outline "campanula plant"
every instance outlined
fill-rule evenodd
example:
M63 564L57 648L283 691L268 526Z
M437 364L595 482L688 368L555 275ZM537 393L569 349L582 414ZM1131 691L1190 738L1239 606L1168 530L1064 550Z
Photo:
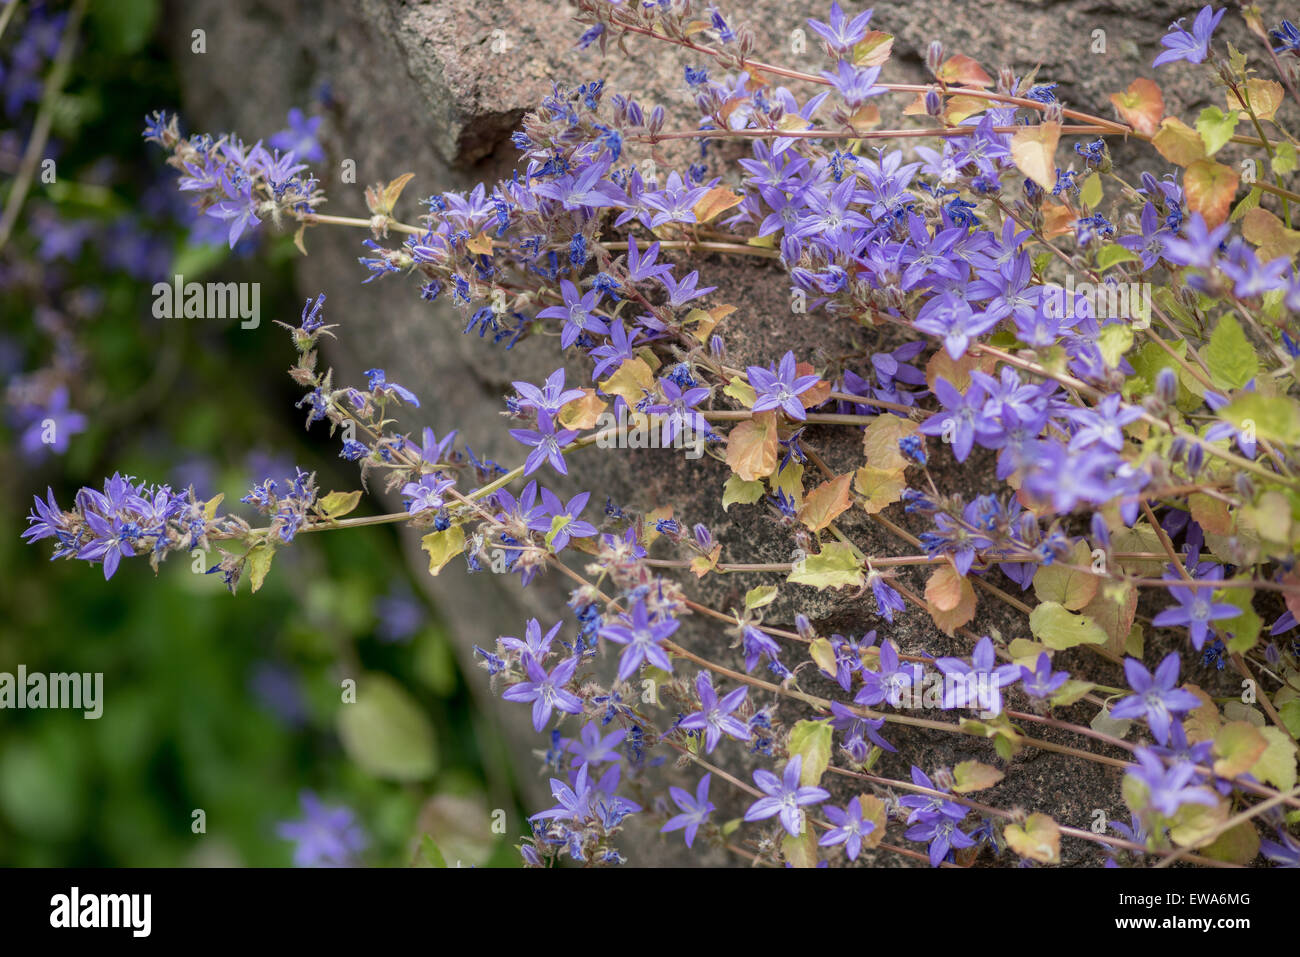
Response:
M632 41L678 49L699 122L683 123L598 80L553 89L514 133L519 166L508 180L428 197L416 222L396 216L410 173L367 191L368 217L325 215L312 124L299 114L269 142L182 132L178 117L154 114L144 128L205 214L227 225L228 240L284 225L304 247L317 227L365 230L357 279L452 303L488 349L544 337L557 371L500 397L517 461L482 462L459 434L415 443L420 397L374 368L363 383L339 383L319 359L324 326L322 294L290 329L307 422L325 422L367 487L401 493L404 510L353 518L363 492L321 492L310 470L253 488L246 519L197 494L118 474L66 504L38 496L24 537L115 575L123 561L212 547L227 587L260 589L278 552L304 533L400 522L420 529L431 575L492 570L532 583L543 573L571 581L571 620L556 628L529 621L523 637L484 635L477 651L492 687L552 738L543 755L555 804L534 814L519 847L528 865L622 863L618 837L630 816L756 863L801 866L903 856L939 867L1003 861L1052 866L1091 843L1107 865L1294 863L1300 674L1295 615L1300 608L1300 407L1295 392L1300 276L1297 270L1294 27L1244 13L1259 50L1245 53L1214 38L1226 11L1209 6L1170 27L1153 67L1209 71L1225 99L1188 120L1167 114L1159 84L1143 78L1088 111L1059 102L1051 78L997 71L932 43L925 86L891 83L889 26L835 4L806 25L821 43L822 64L808 71L756 59L753 35L721 7L692 0L634 3L579 0L580 46L608 51ZM583 478L582 456L611 437L604 413L709 431L708 455L728 469L721 503L772 525L801 555L790 563L759 562L688 516L624 509ZM875 331L904 344L828 359L813 340L740 368L729 363L726 337L737 305L718 301L703 256L764 257L786 274L792 298L826 326ZM995 792L1019 752L1039 749L1125 769L1122 792L1132 823L1093 830L1045 808L1000 807ZM863 637L825 634L801 614L791 630L763 620L778 596L799 600L813 589L872 594ZM986 759L886 776L878 765L903 728L978 742ZM669 140L741 143L743 158L661 171L638 162ZM1213 697L1188 678L1210 640L1246 683L1243 699ZM783 582L749 587L739 608L712 608L692 598L698 579L778 573ZM964 650L938 659L895 641L895 620L923 615ZM687 618L727 632L731 655L706 654L682 637ZM967 627L990 602L1019 615L1020 633L982 634ZM896 552L869 551L843 528L860 513L891 535ZM970 501L944 485L941 463L988 469ZM847 469L822 454L834 429L860 436L862 455ZM1113 154L1126 140L1159 173L1121 170ZM590 385L567 382L560 358L591 363ZM902 97L906 125L884 129L880 104ZM726 772L728 752L760 759L752 775ZM777 703L807 707L809 717L783 724ZM559 474L582 488L567 499L549 487ZM905 514L926 527L917 537L894 521ZM920 589L899 570L925 569Z

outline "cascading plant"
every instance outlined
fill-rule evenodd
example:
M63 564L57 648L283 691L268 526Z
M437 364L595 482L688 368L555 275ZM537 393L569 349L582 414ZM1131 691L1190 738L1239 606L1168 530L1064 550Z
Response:
M225 584L259 589L277 553L303 534L396 522L419 528L434 576L458 559L468 570L569 578L574 624L527 621L518 636L485 637L476 654L502 698L530 707L556 804L535 814L519 848L527 864L622 862L617 837L630 814L756 863L804 865L900 855L947 867L1006 859L1059 864L1063 840L1097 846L1106 865L1300 863L1296 738L1300 731L1300 572L1300 407L1295 396L1300 232L1292 227L1299 34L1287 20L1269 31L1255 7L1242 12L1261 55L1214 43L1222 10L1172 24L1154 64L1207 70L1225 97L1189 123L1167 113L1159 85L1143 77L1110 97L1117 120L1063 105L1050 78L986 72L974 59L930 45L926 85L886 83L893 40L867 12L808 21L827 59L816 73L755 60L752 34L696 0L631 3L578 0L582 47L652 42L678 48L701 122L671 129L669 113L593 82L553 90L513 135L520 166L510 179L428 197L417 223L394 215L411 173L368 190L369 217L323 214L324 193L304 162L315 131L249 147L236 136L182 135L177 117L154 114L144 128L209 217L228 222L230 244L267 221L292 225L303 248L316 227L366 229L365 280L413 280L423 300L449 299L478 338L507 349L539 335L592 366L590 382L569 382L563 366L541 383L518 381L503 403L522 462L510 467L477 456L459 435L414 430L418 396L374 368L364 384L342 385L319 362L326 294L308 302L291 332L307 424L324 421L367 487L401 494L402 511L355 518L363 491L321 493L310 471L257 485L243 501L263 517L256 525L195 494L119 475L78 493L70 509L38 496L24 539L54 541L56 557L99 562L110 579L124 558L217 548ZM593 487L565 499L546 486L552 472L582 482L583 451L633 426L688 433L729 469L721 504L773 523L804 556L788 563L756 563L673 509L592 508ZM725 340L734 312L700 271L703 256L762 257L787 272L793 302L826 326L877 328L902 344L813 366L814 345L733 367ZM972 798L996 787L1023 748L1121 769L1130 820L1095 829ZM792 630L763 623L767 605L805 589L853 589L872 603L864 636L823 634L801 614ZM877 768L895 726L992 742L990 759L885 777ZM960 658L905 653L890 631L902 615L925 616L968 649ZM749 588L741 609L713 609L691 598L696 579L778 573L785 583ZM943 488L930 463L948 455L995 471L971 502ZM1032 639L970 632L980 598L1016 608ZM711 660L678 639L686 616L727 629L735 659ZM1193 662L1240 672L1250 696L1218 700L1185 678ZM897 554L869 554L842 529L845 513L864 514L897 542ZM833 469L817 445L845 428L861 434L861 460ZM1125 177L1110 149L1123 139L1169 171ZM702 162L662 173L658 145L697 140ZM771 763L744 781L717 762L740 747ZM1156 632L1185 635L1192 649L1154 656L1145 645ZM908 126L883 129L880 104L901 95ZM718 820L721 788L742 792L743 817ZM733 164L705 150L718 141L742 141L746 155ZM785 728L773 712L786 699L813 714ZM663 759L698 775L667 788ZM1125 687L1088 677L1092 665L1124 676ZM856 789L843 806L831 802L830 781ZM927 523L918 538L897 523L902 514ZM899 571L929 569L921 590Z

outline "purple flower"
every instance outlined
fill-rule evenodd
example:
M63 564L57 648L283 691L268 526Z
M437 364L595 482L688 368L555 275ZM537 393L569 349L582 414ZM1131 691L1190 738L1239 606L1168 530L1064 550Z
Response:
M838 55L849 51L866 37L868 25L874 10L868 9L859 13L850 20L846 17L837 0L831 4L829 22L825 23L812 19L807 20L808 24Z
M592 376L593 381L597 380L626 361L634 357L634 351L637 341L642 335L642 331L634 327L630 334L625 329L623 318L619 317L612 325L608 342L591 350L590 357L595 361Z
M561 290L564 302L562 306L552 306L537 312L537 318L556 318L565 320L561 336L561 348L567 349L584 333L598 333L605 334L609 332L608 324L592 312L600 303L601 295L599 289L592 289L585 294L580 294L576 286L568 280L561 280Z
M843 746L855 762L861 764L865 762L869 751L867 741L887 751L896 752L896 748L878 734L885 722L884 718L872 719L862 717L837 701L831 701L832 718L829 720L833 728L840 731L844 738Z
M543 636L538 619L534 618L528 621L526 625L525 636L523 640L512 636L503 636L498 639L504 647L529 655L538 661L543 661L550 653L550 647L563 622L558 622L548 631Z
M977 842L958 827L958 821L945 814L935 814L929 816L906 831L904 836L909 840L929 842L928 853L931 866L938 867L948 855L950 849L974 847ZM963 818L966 811L963 807Z
M403 642L408 640L417 632L424 622L425 616L425 607L406 590L395 590L389 594L376 599L374 608L379 620L376 633L382 640L390 642Z
M1164 228L1164 224L1154 203L1149 202L1145 205L1140 222L1142 233L1121 237L1117 243L1141 256L1143 271L1152 269L1158 262L1172 233Z
M589 491L576 494L566 505L550 490L543 488L541 494L543 504L529 526L532 530L544 532L551 536L551 547L557 553L563 550L573 538L593 537L597 532L596 528L579 517L590 497Z
M1168 590L1173 598L1180 604L1163 610L1152 619L1152 624L1158 627L1184 625L1188 627L1193 646L1200 651L1212 629L1209 622L1237 617L1243 612L1240 607L1225 603L1215 603L1212 599L1212 588L1192 588L1181 586L1171 586ZM1219 569L1220 577L1223 570Z
M617 729L602 737L600 731L600 726L594 721L584 725L578 740L569 740L566 745L566 749L575 755L574 764L589 764L597 766L606 763L618 761L619 757L614 749L623 741L627 734L626 729Z
M594 787L589 781L589 767L585 762L577 772L572 785L557 778L550 778L552 794L557 803L555 807L531 816L530 820L560 819L581 822L592 816L591 801L594 795Z
M876 602L878 612L887 622L892 623L894 612L903 612L906 608L905 602L897 590L890 586L884 577L874 570L869 576L869 580L873 596Z
M367 839L350 809L342 806L324 806L311 791L304 791L299 795L304 817L299 820L281 822L277 827L277 833L281 838L295 842L294 863L296 867L339 867L353 864L357 855L367 846Z
M257 202L251 195L252 181L245 178L241 186L237 186L223 173L223 188L228 198L215 204L205 211L207 216L229 222L228 235L228 248L233 248L243 233L250 225L259 223L260 219L256 214Z
M122 557L132 557L136 554L130 544L140 535L139 526L116 515L106 518L94 512L85 511L86 523L93 536L90 542L82 546L75 556L79 559L90 561L102 560L105 580L109 580L115 573Z
M538 429L512 429L509 433L511 437L532 449L525 461L525 475L529 475L538 470L544 462L549 462L553 469L561 475L568 475L568 468L561 448L576 438L579 433L575 430L562 429L557 432L554 421L547 414L539 414Z
M1124 442L1123 427L1142 417L1142 410L1134 406L1123 407L1120 395L1112 394L1102 399L1095 409L1071 409L1068 414L1081 427L1076 431L1069 444L1069 450L1074 451L1085 448L1094 443L1098 443L1117 452L1123 449Z
M650 405L646 411L664 417L661 438L663 444L668 445L684 432L688 440L695 440L711 433L707 421L694 407L708 397L710 390L704 387L683 388L671 378L659 378L659 384L666 401Z
M1212 807L1218 802L1215 794L1207 788L1191 783L1197 773L1194 765L1186 762L1178 762L1168 768L1151 748L1139 747L1133 752L1139 763L1130 767L1127 773L1145 784L1148 789L1148 805L1166 817L1174 818L1183 804L1198 804Z
M744 820L748 822L763 820L779 815L781 824L790 835L797 837L803 832L804 818L803 806L819 803L829 799L830 793L819 787L799 786L803 755L795 754L787 763L781 778L763 768L753 771L753 781L766 796L754 802L745 813Z
M780 408L793 419L806 421L806 411L797 396L814 387L819 380L817 375L798 376L793 352L787 351L780 361L776 371L755 366L746 367L750 385L756 390L757 398L753 407L754 413Z
M86 416L69 408L69 393L67 387L59 386L51 392L45 406L28 406L22 410L22 414L29 422L20 439L20 446L25 456L30 459L37 459L47 451L62 455L69 449L71 435L85 431L87 420Z
M919 681L919 666L911 663L901 666L897 648L892 641L886 640L880 645L879 670L862 669L863 684L854 699L856 703L868 706L875 706L887 700L894 707L899 706L904 688L910 688Z
M1300 844L1295 837L1284 831L1278 831L1279 843L1265 839L1260 841L1260 850L1266 858L1283 868L1300 868Z
M670 273L662 275L661 282L669 294L668 302L675 309L680 308L689 302L713 291L718 287L711 287L697 288L698 278L698 271L693 271L688 274L678 283Z
M998 315L985 312L974 313L969 303L955 292L950 291L931 297L919 311L913 325L919 330L942 338L946 350L953 360L961 358L972 340L993 328L999 321Z
M974 648L971 665L958 658L944 657L936 660L935 665L945 676L942 704L944 708L977 708L995 715L1001 712L1002 706L1001 688L1020 680L1020 667L1013 664L996 665L995 650L991 638L985 635Z
M535 409L540 415L555 417L564 405L572 401L583 398L584 392L580 389L565 389L566 370L560 368L551 373L541 388L524 381L516 381L512 383L520 398L519 407Z
M368 390L377 398L383 399L392 396L417 408L420 406L418 398L409 390L399 384L386 382L385 370L376 368L365 371L368 378Z
M746 724L732 714L746 698L748 689L743 686L734 690L719 700L707 671L701 671L697 677L696 688L700 701L700 709L680 721L678 727L688 730L704 731L706 753L713 752L723 732L739 741L749 741L750 732Z
M533 703L532 714L534 729L539 732L546 726L554 709L573 714L581 714L583 709L582 700L562 687L572 681L579 660L574 656L563 660L549 673L530 655L526 654L521 658L530 680L512 685L501 694L504 700Z
M1153 676L1138 659L1126 658L1124 665L1127 682L1135 693L1118 701L1109 713L1114 719L1125 720L1145 717L1157 742L1164 745L1168 740L1173 715L1189 712L1200 706L1200 700L1190 692L1176 687L1180 665L1179 654L1172 652L1161 661Z
M860 801L854 797L842 810L834 806L827 806L825 810L826 816L835 827L822 836L818 843L823 846L843 845L850 860L855 860L860 853L862 839L874 831L876 826L874 821L864 821L862 817L862 806Z
M406 483L401 490L401 494L406 500L407 512L413 515L425 511L436 511L444 507L445 503L443 493L455 483L451 480L442 478L438 473L423 474L418 482Z
M823 71L820 75L829 81L841 95L848 107L857 108L870 97L885 93L887 89L875 85L881 70L880 66L857 68L850 60L840 59L835 73Z
M1230 223L1224 223L1212 230L1208 230L1206 222L1198 211L1186 221L1184 231L1185 235L1172 237L1166 241L1165 258L1174 264L1204 269L1209 269L1218 253L1220 246L1230 230Z
M1026 666L1020 666L1020 678L1024 692L1034 698L1046 699L1056 692L1069 678L1068 672L1052 672L1050 658L1046 652L1040 652L1034 670Z
M618 680L626 682L645 661L666 672L672 672L672 663L660 643L677 630L681 623L672 617L651 623L645 601L639 599L632 607L630 615L624 615L615 621L600 628L599 635L612 641L626 646L620 657Z
M640 252L634 236L629 235L626 265L629 281L638 282L660 277L672 272L672 266L668 264L656 264L660 246L659 242L653 242L644 252Z
M963 462L969 456L978 433L989 435L996 428L983 420L985 401L984 389L977 383L972 383L964 394L945 379L937 378L935 384L934 393L946 410L929 417L918 429L924 435L941 436L952 443L954 454L958 462Z
M310 162L322 162L326 155L316 137L323 118L319 116L307 118L301 109L295 107L289 110L287 118L288 128L272 135L267 142L272 148L293 153L297 158Z
M1203 62L1208 55L1212 34L1226 11L1222 10L1214 12L1211 5L1205 5L1197 15L1190 33L1182 26L1183 18L1170 25L1169 31L1161 40L1161 45L1166 48L1152 63L1153 68L1172 62L1183 60L1196 64Z
M683 789L676 787L670 787L669 794L682 813L670 818L661 830L661 833L684 829L685 845L690 848L699 828L715 809L715 805L708 801L708 793L712 775L707 772L699 782L694 796Z

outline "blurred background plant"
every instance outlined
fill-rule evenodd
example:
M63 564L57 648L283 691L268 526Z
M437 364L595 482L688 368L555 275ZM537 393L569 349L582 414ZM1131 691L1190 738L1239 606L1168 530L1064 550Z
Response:
M295 465L317 472L321 490L354 488L355 472L319 429L304 433L293 385L283 373L293 345L270 319L294 320L300 310L291 287L292 239L279 235L254 259L249 238L227 248L228 223L193 213L139 130L146 113L178 99L173 71L155 40L160 0L119 0L91 5L0 1L0 205L11 228L0 228L0 363L6 467L0 478L0 672L103 672L104 716L87 721L79 711L0 710L0 865L64 865L513 864L519 858L493 820L520 819L498 730L475 710L435 613L413 587L392 527L349 536L316 536L285 554L256 601L231 600L219 577L175 561L163 565L158 583L144 562L122 567L111 586L71 564L50 563L19 540L32 489L51 486L62 502L113 469L233 502L262 479L292 477ZM187 281L259 282L262 320L254 330L236 320L154 318L150 288L179 274ZM295 116L284 134L302 147L314 128L311 117ZM358 704L343 704L351 679L372 689Z

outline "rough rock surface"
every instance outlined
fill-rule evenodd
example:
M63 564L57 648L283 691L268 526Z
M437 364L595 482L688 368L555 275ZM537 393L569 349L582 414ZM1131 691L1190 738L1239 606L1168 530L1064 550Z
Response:
M323 176L331 214L365 216L364 185L414 171L398 213L412 220L419 196L509 174L515 155L507 137L519 119L557 81L570 86L603 75L611 92L633 92L644 105L686 106L680 52L640 37L630 40L631 59L577 51L567 5L549 0L319 3L308 0L193 0L173 8L168 23L184 73L184 115L188 129L237 130L249 140L278 129L289 106L306 104L324 82L330 90L324 138L332 171L346 158L356 162L357 184L341 184L336 171ZM413 286L391 278L364 287L356 259L365 232L315 228L306 237L310 255L296 268L301 296L329 292L329 320L342 323L341 339L328 356L345 383L377 363L424 398L422 425L459 429L478 453L513 463L519 454L497 415L511 379L538 380L556 365L553 341L528 340L509 353L460 332L460 316L420 301ZM1165 0L1060 3L1058 2L877 2L873 25L898 36L886 78L921 83L923 50L935 37L993 70L1007 62L1021 74L1040 64L1039 79L1060 81L1062 99L1110 115L1105 96L1145 74L1167 24L1188 9ZM615 452L592 449L578 466L586 485L638 509L672 502L679 518L710 524L732 555L751 561L789 561L789 548L754 507L719 508L725 466L707 459L691 464L667 451ZM1007 780L981 797L992 804L1046 810L1064 824L1087 828L1094 808L1124 819L1117 772L1045 751L1025 750L1011 762L998 762L987 743L964 737L889 728L902 756L885 756L884 773L906 776L908 759L928 769L974 757L1004 766ZM815 347L827 358L863 349L871 330L834 328L824 316L791 320L787 287L778 271L760 260L739 262L714 257L699 265L707 282L721 287L711 300L741 305L724 328L733 362L766 361L791 347L803 358ZM427 583L468 667L471 645L517 632L528 616L557 620L566 590L555 578L522 592L514 580L450 569ZM821 70L819 49L791 55L791 33L827 5L809 0L753 0L731 8L756 31L760 58ZM859 633L882 625L862 602L791 586L768 620L790 622L797 606L826 632ZM521 780L535 806L546 799L530 750L538 744L523 709L486 693L486 680L473 679L485 709L496 712L507 729ZM945 638L925 617L911 610L886 632L908 653L965 653L970 642ZM974 633L1027 634L1024 616L982 594ZM629 855L636 864L680 861L679 843L636 834ZM889 554L907 546L861 517L845 526L869 554ZM811 429L808 436L840 468L850 465L856 440L850 433ZM1209 86L1191 70L1187 83L1165 91L1171 112L1209 104ZM759 580L712 578L703 599L727 608ZM722 632L691 624L678 634L705 654L728 654ZM939 480L969 496L983 491L976 468L958 469L939 463ZM714 756L747 779L751 759L725 746ZM723 820L739 815L734 793L714 785ZM1091 846L1066 840L1065 862L1095 860ZM207 54L189 53L190 34L197 26L207 30ZM800 683L812 693L828 693L830 686L805 668ZM1244 47L1239 22L1229 16L1221 33ZM426 564L414 534L406 539L412 564ZM784 701L777 716L788 724L804 716ZM902 577L914 590L923 588L924 576L913 571ZM1093 53L1097 29L1105 31L1105 53ZM1080 740L1050 732L1043 737L1078 746ZM884 854L880 863L915 863ZM1092 714L1081 707L1074 716L1085 723ZM836 781L837 801L851 792ZM888 514L907 525L896 506ZM1017 588L995 574L1002 589Z

